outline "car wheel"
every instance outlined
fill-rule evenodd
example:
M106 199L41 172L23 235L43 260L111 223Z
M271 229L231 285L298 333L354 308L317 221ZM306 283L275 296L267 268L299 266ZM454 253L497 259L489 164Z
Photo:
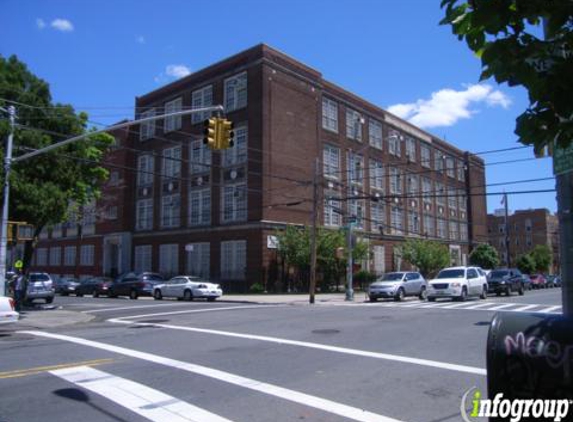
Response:
M55 297L48 297L47 299L46 297L46 302L47 304L51 304L53 302L54 298Z
M525 291L523 284L520 284L518 290L518 294L521 296L525 295L524 294L524 289Z
M436 298L434 297L429 297L427 298L429 302L435 302L436 300Z
M461 295L459 297L459 301L464 302L467 298L467 290L464 286L462 289Z
M482 289L482 291L479 297L483 300L487 299L487 287L484 286Z
M95 298L98 298L99 296L99 292L95 291L94 292L92 296Z
M508 297L511 296L511 287L506 287L505 291L505 295Z
M134 300L138 299L138 294L136 290L134 289L130 291L130 296L129 294L130 299Z
M191 291L189 290L185 290L183 299L186 301L192 301L193 299L193 295Z
M76 293L76 297L83 297L83 293Z
M419 296L419 299L423 301L425 301L427 297L427 291L424 285L421 289Z
M162 300L162 294L160 290L158 289L157 288L154 292L154 296L153 294L155 300Z
M402 301L404 298L405 294L403 289L401 288L399 288L395 296L394 295L394 300L397 301Z
M373 296L370 296L369 298L370 302L377 302L378 298Z

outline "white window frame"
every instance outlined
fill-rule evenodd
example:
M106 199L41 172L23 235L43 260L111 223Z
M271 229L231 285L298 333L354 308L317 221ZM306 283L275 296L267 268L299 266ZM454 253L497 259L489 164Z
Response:
M208 280L210 277L210 242L199 242L186 245L185 268L186 274L198 276Z
M248 87L247 72L245 71L224 80L224 98L225 110L227 113L244 108L248 105Z
M417 158L416 155L416 139L411 137L406 137L406 143L405 147L406 151L406 156L410 162L416 162Z
M374 119L369 119L369 143L371 146L380 150L383 150L383 130L382 123Z
M391 230L392 234L397 235L402 235L404 232L404 223L403 212L400 208L396 206L391 206Z
M423 219L424 219L423 224L424 222L424 234L428 236L429 237L434 237L435 235L435 221L433 216L429 214L424 214Z
M226 167L244 164L247 162L248 154L248 126L244 123L234 128L234 147L223 150L223 166Z
M95 255L95 246L93 245L81 245L80 250L80 266L92 266L94 265Z
M362 185L364 178L364 158L363 156L352 151L348 151L348 174L350 182L356 184Z
M421 229L420 225L420 221L419 212L417 211L410 210L408 213L408 232L411 234L419 234Z
M191 99L193 109L198 109L211 106L213 105L213 85L208 85L192 92L192 101ZM204 111L206 112L194 113L192 115L192 124L200 123L211 116L212 112L208 111Z
M449 221L449 225L448 223L449 229L448 231L449 235L449 239L454 241L458 240L459 235L458 232L459 232L458 225L457 221Z
M211 149L200 140L192 140L189 145L189 170L191 175L197 174L208 173L211 171L212 161L212 156Z
M137 186L139 187L153 185L154 175L154 156L150 154L143 154L138 156L137 169L138 170L137 177Z
M247 221L248 214L247 210L248 202L248 191L246 182L236 184L223 186L221 190L221 222L223 223L240 222Z
M440 238L445 239L447 234L446 231L446 220L441 218L438 218L437 221L437 237Z
M336 193L330 192L325 195L323 210L324 220L324 225L331 227L340 227L342 223L342 217L340 213L334 210L341 210L341 202L339 199L340 195Z
M402 136L398 130L394 129L389 129L387 141L388 141L388 150L389 154L399 157L401 157L401 144Z
M428 168L432 168L431 151L431 147L422 143L421 142L420 148L421 160L420 165L421 163L422 167Z
M408 175L406 185L407 183L407 194L416 197L420 190L419 181L419 176L417 175Z
M398 168L394 167L390 167L389 172L390 170L390 194L402 194L403 192L403 188L402 186L403 184L401 171Z
M211 225L211 187L206 188L193 188L189 190L188 201L188 225L191 226Z
M458 181L463 182L465 182L465 165L462 161L458 161L457 164L457 177Z
M155 126L156 120L148 121L140 124L140 141L142 141L153 138L155 135ZM156 111L154 107L150 109L145 111L140 114L139 119L143 119L156 116Z
M182 128L182 115L176 116L169 116L165 117L164 122L164 133L170 132L178 130ZM175 99L165 103L164 110L165 114L168 114L182 111L183 107L183 101L181 96Z
M179 193L168 195L162 195L161 200L161 228L175 228L180 226L181 202L181 197Z
M37 248L35 253L36 255L36 265L39 266L47 266L48 264L48 248L44 247L40 248Z
M325 177L334 179L338 179L340 174L340 148L327 144L325 144L323 148L323 171Z
M75 265L76 257L76 246L66 246L64 249L64 266L73 266Z
M444 161L444 153L438 150L434 150L434 170L439 173L443 173L445 164Z
M328 98L324 97L322 99L322 127L327 130L338 133L338 103Z
M379 227L382 226L384 230L386 223L386 211L385 204L382 202L371 201L370 204L371 205L370 210L370 226L372 232L379 232Z
M444 183L436 181L434 184L435 188L435 192L436 204L438 205L445 206L446 204L446 199L447 193L445 189Z
M422 189L423 203L432 205L434 192L433 191L433 183L432 179L424 177L422 177Z
M357 111L351 108L346 108L346 137L357 141L362 143L362 126L364 119L361 114Z
M370 159L369 162L370 189L374 189L379 191L383 193L385 192L385 178L384 171L385 169L383 164L380 160Z
M348 200L349 208L349 212L350 216L356 218L355 228L360 229L364 229L365 207L364 200L352 199Z
M179 244L160 244L159 247L159 272L163 275L170 277L177 275L179 272Z
M138 245L134 247L134 271L138 273L152 270L152 245Z
M246 272L247 244L246 240L235 240L233 241L222 241L220 251L221 249L220 270L222 280L235 280L240 281L246 279Z
M49 265L52 266L61 266L61 247L57 246L58 247L50 247L49 250Z
M451 187L447 189L448 201L448 208L451 210L457 210L458 201L457 194L457 190Z
M146 198L137 200L136 205L136 221L135 228L137 231L144 230L151 230L153 227L153 198Z
M182 146L176 146L168 148L162 150L162 179L171 179L181 177Z
M455 168L455 161L453 157L451 156L447 156L446 159L446 173L448 177L454 178L456 177Z

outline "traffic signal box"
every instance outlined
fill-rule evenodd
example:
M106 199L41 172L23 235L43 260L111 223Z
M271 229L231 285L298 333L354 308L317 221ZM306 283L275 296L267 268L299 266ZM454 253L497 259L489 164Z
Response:
M25 222L21 222L9 221L7 227L7 242L15 242L32 240L34 232L34 226Z
M227 149L234 146L234 133L233 129L234 127L233 122L223 118L214 117L204 120L204 134L203 143L209 146L213 150Z

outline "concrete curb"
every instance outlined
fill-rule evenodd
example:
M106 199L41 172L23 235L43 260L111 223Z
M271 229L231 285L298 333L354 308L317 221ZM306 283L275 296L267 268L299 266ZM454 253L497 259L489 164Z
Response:
M38 329L49 328L53 328L92 321L96 316L74 311L67 311L60 308L55 308L53 309L40 309L24 310L20 312L20 317L18 321L15 325L18 329L25 329L34 328Z

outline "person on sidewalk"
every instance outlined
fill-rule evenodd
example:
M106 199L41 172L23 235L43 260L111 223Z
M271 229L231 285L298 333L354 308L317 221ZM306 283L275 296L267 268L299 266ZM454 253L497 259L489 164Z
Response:
M22 308L26 293L26 278L24 274L19 270L14 283L14 292L15 309L18 313Z

